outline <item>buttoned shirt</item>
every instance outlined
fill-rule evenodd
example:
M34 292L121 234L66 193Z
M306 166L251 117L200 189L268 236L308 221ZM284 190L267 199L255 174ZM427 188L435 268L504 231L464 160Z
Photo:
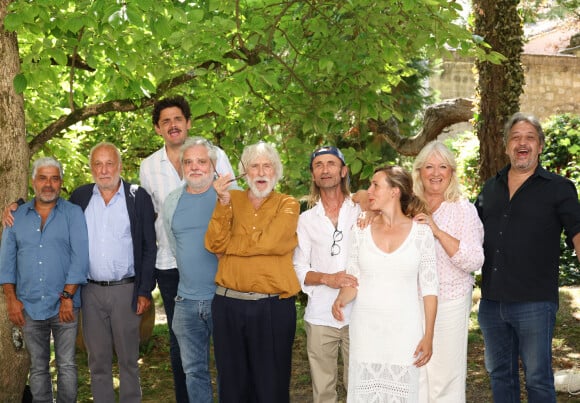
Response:
M218 201L209 224L205 239L205 246L211 252L224 255L219 259L216 283L224 287L238 291L277 294L282 298L288 298L299 292L300 286L292 262L293 251L297 245L296 229L299 215L299 205L297 200L290 196L272 191L263 201L259 208L255 209L248 197L248 191L230 190L231 200L229 205L225 206Z
M482 298L504 302L550 301L558 303L558 289L560 242L561 232L565 230L569 242L580 230L580 206L576 189L570 180L549 172L538 165L535 171L519 188L510 199L508 184L508 166L486 182L483 189L476 202L477 209L484 226L484 251L485 257L482 273Z
M98 281L116 281L135 275L133 245L130 223L125 197L124 187L120 186L107 205L97 186L94 185L92 196L86 209L85 214L89 237L89 257L90 263L89 278Z
M17 299L22 302L27 313L33 320L44 320L55 316L59 313L60 295L66 284L86 284L88 269L88 240L85 219L80 207L59 198L46 220L41 228L41 218L34 208L34 199L22 205L14 213L14 226L4 228L0 250L0 284L15 284ZM75 292L73 299L73 307L80 308L80 292Z
M156 268L162 270L172 269L177 267L176 260L171 250L163 222L163 217L162 206L168 194L185 183L180 177L167 155L166 148L163 147L142 161L140 168L140 179L141 185L151 196L157 216L155 223L158 251L157 249ZM233 169L224 151L217 147L217 153L216 170L221 175L228 173L234 178ZM231 187L236 187L235 182Z
M298 246L294 251L293 260L294 267L303 291L309 298L303 319L312 324L341 328L348 325L352 304L348 304L343 311L345 321L338 321L332 316L331 308L340 290L323 285L308 285L304 283L307 273L311 271L315 272L332 274L345 270L349 251L351 229L355 225L361 211L359 205L352 202L351 198L346 198L342 204L338 217L338 224L336 228L326 215L323 204L319 201L315 206L300 215L297 228ZM339 253L332 255L331 250L334 240L335 229L342 232L342 239L336 243L340 247Z
M472 273L481 269L484 260L483 249L483 227L474 205L464 198L455 202L444 201L433 214L433 219L439 228L455 238L459 240L459 247L456 253L450 257L439 242L435 243L439 286L439 301L459 299L472 291L474 280Z

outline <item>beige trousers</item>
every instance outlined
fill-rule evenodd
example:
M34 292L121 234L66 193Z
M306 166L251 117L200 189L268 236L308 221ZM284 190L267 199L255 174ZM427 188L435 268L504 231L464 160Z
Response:
M307 336L307 349L311 373L314 403L337 403L338 355L340 350L344 366L343 377L343 382L346 390L348 383L349 330L347 325L340 329L328 326L315 325L305 322L305 328Z

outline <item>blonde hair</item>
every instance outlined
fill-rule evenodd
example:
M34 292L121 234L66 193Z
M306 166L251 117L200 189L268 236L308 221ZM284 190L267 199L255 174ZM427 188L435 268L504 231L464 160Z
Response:
M413 181L412 177L405 169L400 166L394 165L388 165L386 166L375 169L374 173L382 172L385 173L387 183L392 187L400 189L400 200L401 208L404 214L409 217L413 217L420 213L428 213L428 209L427 204L413 193Z
M440 159L451 167L452 172L449 185L444 193L444 200L446 201L455 202L462 198L462 190L457 175L457 166L454 155L445 144L436 140L430 142L424 146L415 159L412 172L413 186L413 190L416 195L423 200L425 200L424 190L424 186L421 180L420 173L421 168L423 168L429 158L434 155L440 158Z

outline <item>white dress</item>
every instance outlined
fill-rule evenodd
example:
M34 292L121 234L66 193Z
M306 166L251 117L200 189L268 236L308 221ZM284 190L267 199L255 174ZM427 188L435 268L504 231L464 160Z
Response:
M437 295L438 289L434 238L428 225L413 223L411 231L401 246L391 253L385 253L376 246L372 238L370 227L363 229L353 229L347 273L357 276L359 285L351 316L348 397L348 403L375 403L414 402L418 401L419 369L413 365L413 354L423 335L420 307L423 295Z

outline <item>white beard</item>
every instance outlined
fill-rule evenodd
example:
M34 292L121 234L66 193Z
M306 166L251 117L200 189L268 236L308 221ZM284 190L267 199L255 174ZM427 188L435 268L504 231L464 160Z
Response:
M264 198L268 196L272 191L273 190L273 186L271 185L271 181L269 178L259 177L252 180L253 181L248 181L248 185L253 195L257 198ZM263 191L258 190L255 184L256 180L263 180L267 181L268 187L266 190L261 190Z

